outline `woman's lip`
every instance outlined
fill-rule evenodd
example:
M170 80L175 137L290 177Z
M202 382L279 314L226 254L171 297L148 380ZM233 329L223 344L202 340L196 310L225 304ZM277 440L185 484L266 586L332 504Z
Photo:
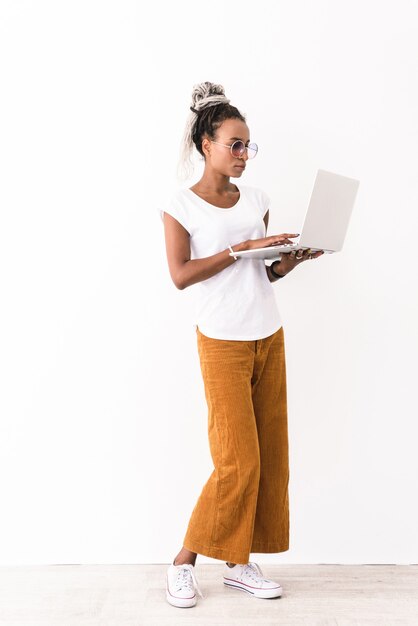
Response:
M237 165L234 167L237 167L241 169L245 169L245 166L241 166Z

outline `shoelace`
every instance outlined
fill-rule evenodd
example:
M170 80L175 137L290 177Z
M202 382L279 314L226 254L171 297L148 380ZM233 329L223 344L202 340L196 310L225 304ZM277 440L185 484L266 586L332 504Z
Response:
M258 582L262 581L269 582L267 581L269 580L264 578L261 569L257 563L253 562L249 562L249 563L245 565L244 570L245 571L253 578Z
M176 581L176 589L179 590L184 586L192 592L193 592L193 584L196 589L201 597L204 598L204 596L199 587L193 568L192 564L183 564L179 570L178 575Z

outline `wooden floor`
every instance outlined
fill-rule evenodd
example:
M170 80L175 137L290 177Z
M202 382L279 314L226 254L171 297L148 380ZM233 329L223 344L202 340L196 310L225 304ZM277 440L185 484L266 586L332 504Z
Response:
M165 595L165 577L168 563L147 565L68 565L0 567L0 626L204 626L250 626L254 624L265 626L418 626L418 565L261 565L264 576L279 581L283 588L282 598L265 600L253 597L244 592L225 587L222 581L224 563L196 564L195 574L205 598L199 596L196 607L182 609L168 605Z

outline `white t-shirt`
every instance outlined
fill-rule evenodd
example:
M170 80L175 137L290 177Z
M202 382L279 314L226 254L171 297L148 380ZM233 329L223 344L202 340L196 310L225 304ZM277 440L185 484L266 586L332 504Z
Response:
M278 330L282 324L274 293L274 288L267 275L266 264L263 259L252 259L242 257L226 268L209 278L191 286L195 291L195 306L194 323L204 335L212 338L234 340L254 340L269 336ZM207 257L213 255L245 240L262 238L267 235L263 218L270 205L270 198L262 189L244 185L237 186L241 194L238 201L232 208L222 208L214 206L201 198L189 188L183 188L177 191L164 209L158 207L162 221L164 211L170 214L189 232L190 238L191 259Z

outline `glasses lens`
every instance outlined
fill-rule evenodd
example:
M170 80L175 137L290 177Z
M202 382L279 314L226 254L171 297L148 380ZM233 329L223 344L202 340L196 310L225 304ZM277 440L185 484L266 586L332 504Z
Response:
M248 151L247 149L249 159L250 159L254 158L257 154L258 150L258 147L256 143L250 143L248 146Z
M236 157L241 157L243 154L245 149L245 145L242 141L238 140L233 143L231 147L231 151L233 156Z

